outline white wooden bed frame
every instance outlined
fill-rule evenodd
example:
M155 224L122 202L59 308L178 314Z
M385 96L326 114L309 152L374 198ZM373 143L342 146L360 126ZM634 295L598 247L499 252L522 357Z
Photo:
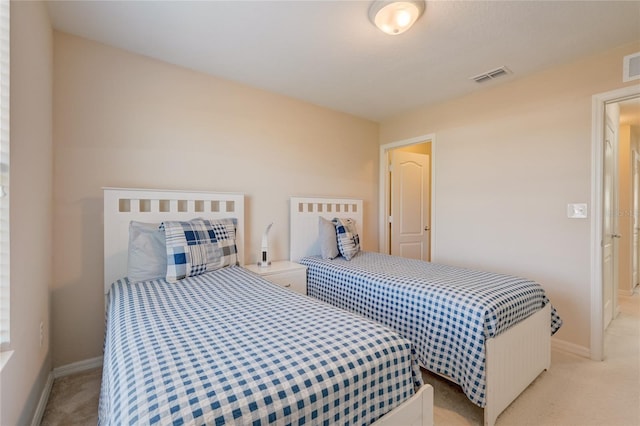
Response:
M499 414L514 401L527 386L543 371L550 367L550 352L551 348L550 329L550 304L543 309L494 338L488 339L485 344L486 354L486 405L484 409L484 425L489 426L494 425ZM360 241L362 245L363 200L353 199L311 197L291 197L290 202L290 260L295 262L303 257L320 254L318 239L318 218L354 218L359 231Z
M133 220L150 223L160 223L165 220L188 220L199 217L211 219L232 217L237 220L237 237L236 242L239 263L244 266L244 194L196 191L114 188L103 188L104 194L104 293L107 294L112 283L127 274L127 260L129 223ZM398 425L417 426L433 426L433 388L429 385L424 385L412 397L374 423L375 426L394 426Z

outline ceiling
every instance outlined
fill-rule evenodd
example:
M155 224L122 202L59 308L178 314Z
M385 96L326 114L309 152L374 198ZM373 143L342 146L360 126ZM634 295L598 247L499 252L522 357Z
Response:
M524 76L577 58L640 40L640 1L428 1L425 12L412 29L398 37L381 33L368 19L369 1L330 0L268 1L152 1L48 1L48 9L55 29L199 71L372 120L379 121L418 107L430 105ZM480 85L469 78L504 65L511 73Z

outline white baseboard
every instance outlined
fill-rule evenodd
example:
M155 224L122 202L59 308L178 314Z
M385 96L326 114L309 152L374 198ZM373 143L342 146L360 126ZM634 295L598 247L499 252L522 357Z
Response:
M590 349L576 344L554 338L551 338L551 350L557 350L569 353L591 359L591 353Z
M88 359L69 364L59 367L53 369L53 374L54 378L62 377L81 372L95 368L101 367L103 364L103 357L96 357L94 358Z
M31 426L39 426L42 420L53 384L54 380L53 371L48 374L47 380L43 389L32 421Z

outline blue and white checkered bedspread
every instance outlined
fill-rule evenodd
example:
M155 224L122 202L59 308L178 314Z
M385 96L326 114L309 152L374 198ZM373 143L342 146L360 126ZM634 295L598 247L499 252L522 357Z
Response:
M517 277L430 263L370 252L361 252L349 261L341 257L331 260L324 260L319 257L306 257L299 262L308 266L308 294L343 309L360 314L393 328L415 344L420 362L428 370L448 376L458 383L470 400L481 407L485 407L485 340L495 336L544 307L549 301L540 285L532 281ZM553 308L550 320L550 334L555 333L563 323Z
M99 425L156 424L160 425L223 424L261 425L270 424L339 424L352 425L369 424L407 399L422 382L415 353L410 342L388 328L326 304L281 288L240 267L232 266L170 284L163 279L132 284L122 279L113 284L108 297L107 324L102 386L99 407Z

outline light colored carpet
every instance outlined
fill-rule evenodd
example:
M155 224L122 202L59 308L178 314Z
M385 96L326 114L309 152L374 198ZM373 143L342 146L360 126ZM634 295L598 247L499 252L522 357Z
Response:
M102 368L96 368L79 373L59 378L54 381L41 424L43 426L67 426L96 425L98 417L98 402L100 390Z
M552 364L550 370L541 374L497 419L497 426L553 426L640 426L640 295L637 291L633 296L619 296L621 314L613 321L606 334L606 359L602 362L595 362L584 358L558 351L552 351ZM101 375L101 369L96 369L55 380L41 425L52 426L95 425L97 421L97 412ZM456 385L427 372L423 372L424 381L433 384L435 392L435 425L467 426L483 424L483 410L471 403Z

